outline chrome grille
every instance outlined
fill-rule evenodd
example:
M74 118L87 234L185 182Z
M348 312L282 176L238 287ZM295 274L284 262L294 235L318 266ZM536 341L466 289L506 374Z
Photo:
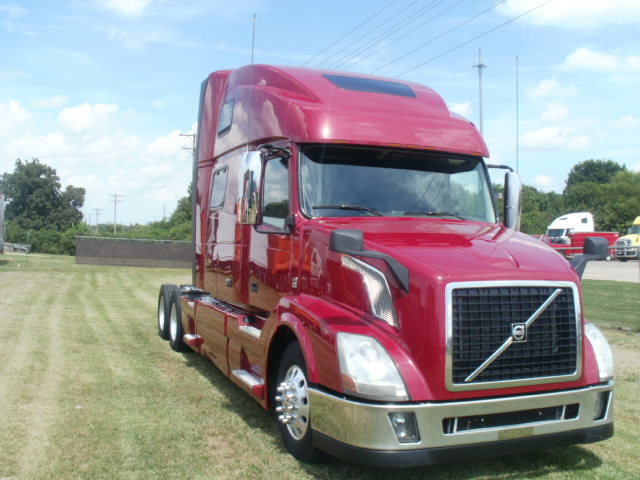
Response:
M488 388L492 386L509 386L569 380L579 377L581 358L581 336L577 289L573 283L539 283L522 286L493 282L489 284L455 284L448 289L449 312L448 325L448 385L453 390Z

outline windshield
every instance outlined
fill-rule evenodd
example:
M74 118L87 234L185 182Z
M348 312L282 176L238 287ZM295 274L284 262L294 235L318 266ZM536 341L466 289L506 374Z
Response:
M629 230L629 233L632 234L640 234L640 225L632 225Z
M547 234L550 237L561 237L565 236L565 229L548 229Z
M466 219L495 223L496 217L486 173L480 158L449 156L416 151L386 148L325 145L306 145L301 148L300 158L302 207L306 215L313 217L368 216L423 216Z

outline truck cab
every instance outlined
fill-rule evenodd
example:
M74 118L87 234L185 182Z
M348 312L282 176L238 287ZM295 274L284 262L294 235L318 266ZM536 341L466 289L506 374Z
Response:
M505 212L498 212L485 160L489 153L475 126L451 112L436 92L418 84L344 73L251 64L236 70L213 72L203 84L200 99L198 145L194 171L194 262L192 286L162 286L158 300L158 331L176 350L191 349L209 358L229 378L276 417L285 446L296 458L312 462L325 453L367 465L408 466L606 439L613 434L613 378L611 353L603 334L583 317L579 272L547 246L518 231L520 182L516 173L506 174Z
M546 235L549 239L550 243L559 245L570 244L570 240L569 235L574 233L595 232L595 225L593 215L589 212L575 212L563 215L557 218L548 226Z
M630 227L627 234L621 237L616 241L615 248L615 256L622 261L625 261L629 259L640 259L640 216L637 216Z

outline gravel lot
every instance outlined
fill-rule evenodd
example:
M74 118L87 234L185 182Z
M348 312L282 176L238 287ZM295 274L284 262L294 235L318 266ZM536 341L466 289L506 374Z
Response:
M631 260L624 262L613 260L611 261L593 261L588 263L584 274L583 278L593 280L606 280L628 282L640 283L640 262L636 260Z

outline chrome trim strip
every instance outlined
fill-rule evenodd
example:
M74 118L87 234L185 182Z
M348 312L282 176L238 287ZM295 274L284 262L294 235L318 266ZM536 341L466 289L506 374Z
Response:
M231 372L233 376L246 385L252 387L264 384L264 380L256 376L245 370L238 369Z
M261 330L249 325L243 325L238 328L239 330L240 331L249 335L256 338L260 338L261 334Z
M582 328L582 318L581 305L578 287L574 282L564 281L524 281L453 282L447 285L445 290L446 312L446 348L445 371L446 386L449 391L463 391L545 384L571 381L579 379L582 373L582 339L583 335ZM483 288L493 288L495 287L553 287L557 289L570 288L573 293L577 337L576 350L576 369L570 374L566 375L530 378L526 379L471 383L467 378L464 384L453 382L453 356L452 352L453 332L453 312L452 291L458 289ZM534 320L547 308L544 303L528 320ZM494 354L501 350L500 355L508 346L503 349L504 344Z
M371 265L356 258L350 255L342 254L342 265L362 276L369 301L371 310L374 315L393 327L397 329L399 328L397 315L388 282L384 273ZM381 285L380 291L376 294L367 280L367 276Z
M362 448L394 451L457 446L531 437L594 427L613 422L613 381L605 384L574 390L550 392L527 395L435 403L426 402L418 403L374 404L338 397L316 389L309 389L309 401L312 406L311 415L314 430L349 445ZM507 426L461 430L456 433L443 433L443 419L487 415L561 406L579 404L578 416L571 419L548 420ZM404 445L398 441L388 416L392 412L411 412L415 414L420 436L420 442ZM599 394L606 391L611 392L605 417L601 420L594 420Z

